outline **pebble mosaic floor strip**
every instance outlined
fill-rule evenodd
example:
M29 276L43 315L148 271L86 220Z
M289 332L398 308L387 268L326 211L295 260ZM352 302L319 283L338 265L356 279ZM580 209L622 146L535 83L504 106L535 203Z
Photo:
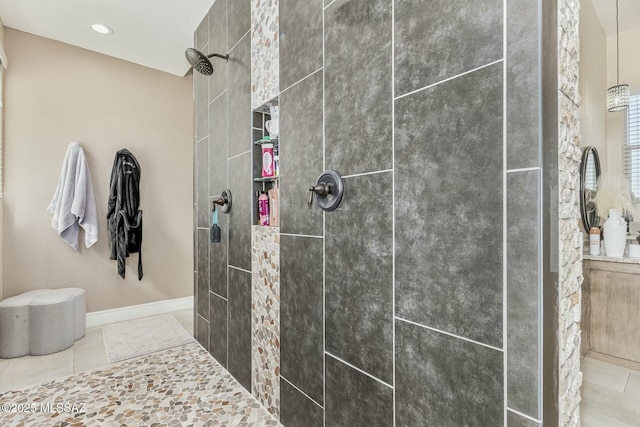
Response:
M129 360L98 370L77 374L26 389L0 394L0 425L21 427L40 426L142 426L146 427L209 426L249 427L254 426L282 426L242 386L197 343L192 343Z

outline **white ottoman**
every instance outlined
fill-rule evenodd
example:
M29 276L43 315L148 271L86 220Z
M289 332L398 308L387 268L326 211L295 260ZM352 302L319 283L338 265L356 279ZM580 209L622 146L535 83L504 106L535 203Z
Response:
M0 358L13 358L28 355L41 355L53 353L69 348L75 340L82 338L85 334L86 328L86 292L79 288L64 288L62 289L46 289L30 291L4 300L0 302Z

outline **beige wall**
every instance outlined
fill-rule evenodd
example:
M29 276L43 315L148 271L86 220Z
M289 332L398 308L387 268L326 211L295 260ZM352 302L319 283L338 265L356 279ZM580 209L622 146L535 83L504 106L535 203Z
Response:
M594 146L598 150L603 171L607 171L607 128L606 105L607 75L607 39L591 0L582 0L580 11L580 79L579 84L582 101L581 108L581 147Z
M0 300L3 300L3 261L2 263L3 255L3 216L3 201L0 193ZM0 45L4 50L4 27L1 17L0 20ZM3 146L3 117L0 115L0 154ZM3 172L3 158L1 154L0 157L0 180L2 180ZM0 102L3 102L3 91L0 89ZM4 73L3 73L0 84L0 85L4 85ZM0 114L4 113L0 110Z
M11 29L6 30L6 49L11 63L6 75L5 109L6 127L5 137L4 292L6 297L37 288L75 286L86 288L88 294L88 312L188 296L193 294L192 193L192 83L190 78L181 78L110 57ZM117 275L116 262L109 260L110 248L107 235L106 208L110 173L115 152L124 147L130 149L141 163L141 207L144 211L143 261L145 273L143 280L138 283L136 271L137 253L128 259L126 280ZM83 144L90 168L99 214L100 240L93 247L76 252L60 239L51 227L51 216L45 211L54 192L67 146L72 140Z

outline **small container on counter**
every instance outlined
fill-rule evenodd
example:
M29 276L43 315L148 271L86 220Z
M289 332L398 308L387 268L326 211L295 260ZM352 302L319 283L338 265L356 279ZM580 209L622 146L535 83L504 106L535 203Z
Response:
M599 227L591 227L589 234L589 255L600 255L600 245L601 237L600 239L601 233Z

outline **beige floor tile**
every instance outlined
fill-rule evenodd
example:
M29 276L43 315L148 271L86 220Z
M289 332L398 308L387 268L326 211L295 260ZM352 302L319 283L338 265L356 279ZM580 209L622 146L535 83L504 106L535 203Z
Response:
M587 405L581 405L581 427L633 427L638 425L625 423L603 415L597 411L591 408Z
M636 426L640 426L640 405L636 397L617 392L585 381L581 389L583 406L599 414L600 416L610 418L616 421Z
M637 374L631 374L625 390L624 395L630 398L635 399L640 406L640 372Z
M10 359L10 362L2 378L2 382L0 385L0 392L24 388L40 383L46 382L73 374L73 347L61 352L43 356L25 356L20 358Z
M185 309L187 310L182 310L171 313L182 325L189 333L193 335L194 331L193 324L193 309Z
M624 392L629 376L629 369L621 367L602 361L588 357L586 357L582 360L581 369L583 373L583 381L598 385L620 393Z

